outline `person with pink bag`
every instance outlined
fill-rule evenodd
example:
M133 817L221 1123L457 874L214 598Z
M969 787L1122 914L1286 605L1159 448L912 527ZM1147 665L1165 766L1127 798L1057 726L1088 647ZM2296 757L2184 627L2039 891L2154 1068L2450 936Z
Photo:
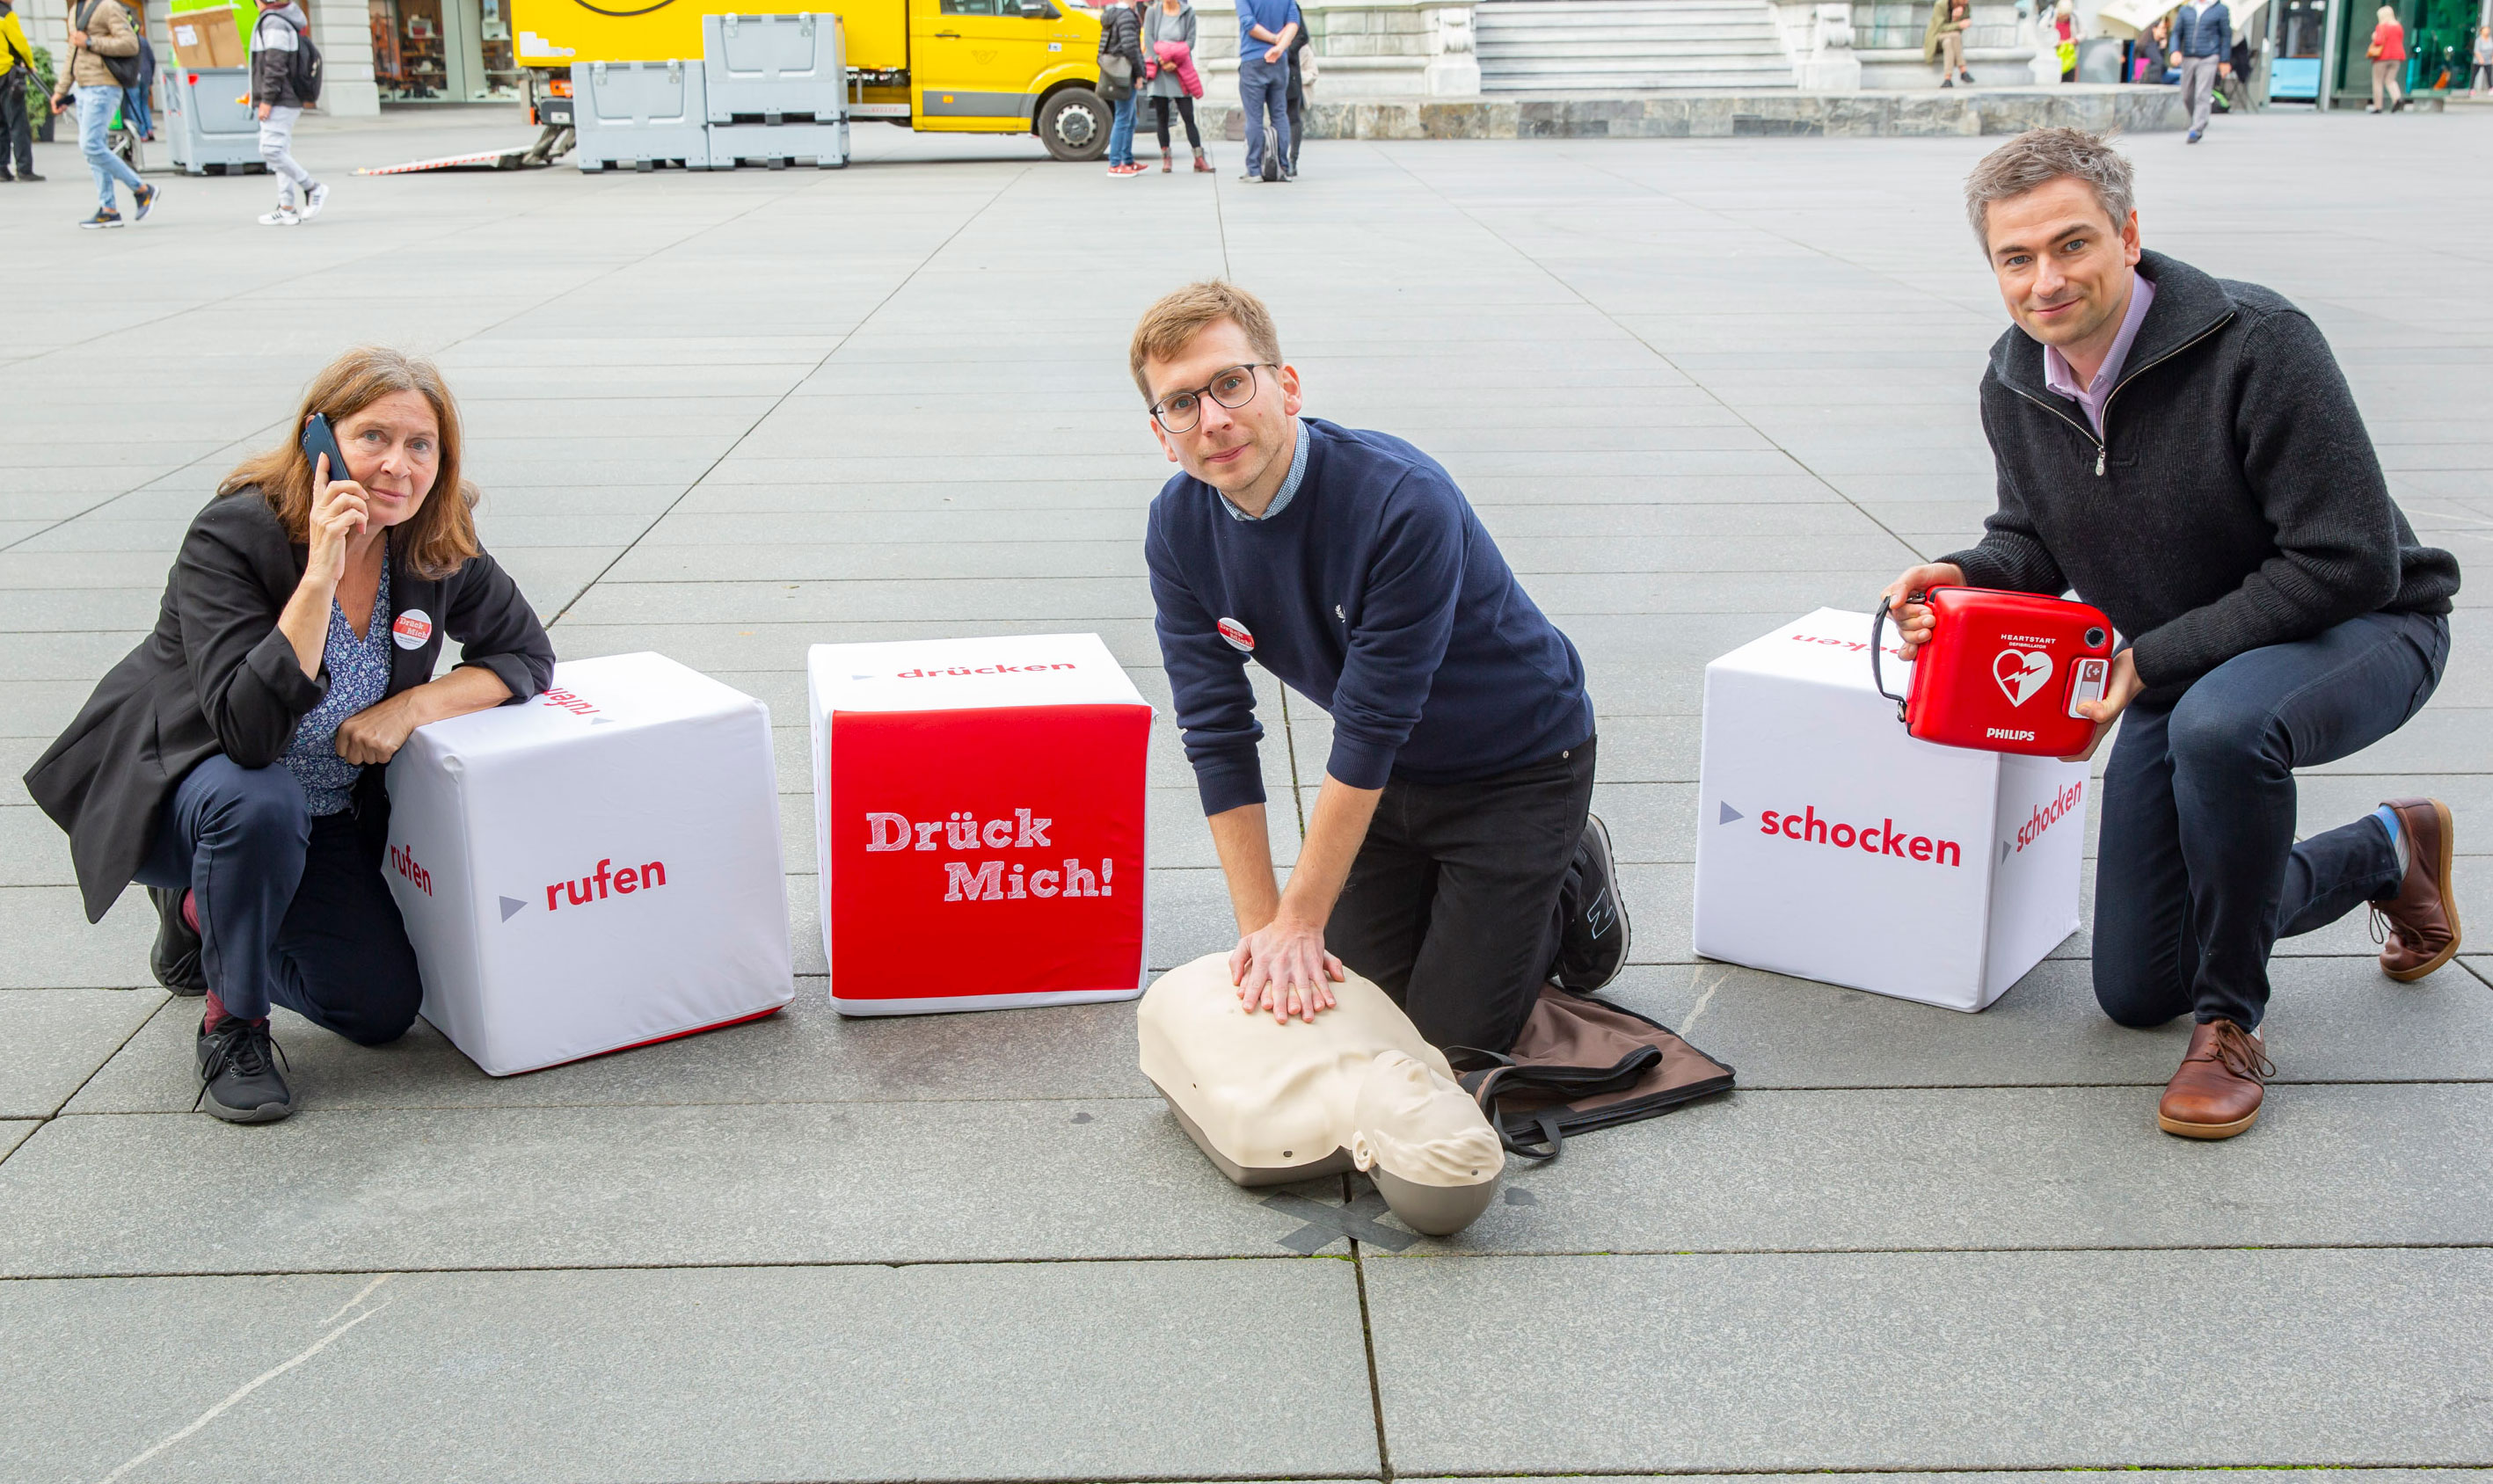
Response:
M1197 40L1197 20L1189 0L1159 0L1146 8L1143 17L1144 47L1154 63L1152 79L1148 87L1165 173L1173 170L1169 116L1172 103L1184 122L1187 139L1193 151L1195 172L1209 173L1214 169L1203 147L1192 102L1203 95L1203 86L1191 54Z

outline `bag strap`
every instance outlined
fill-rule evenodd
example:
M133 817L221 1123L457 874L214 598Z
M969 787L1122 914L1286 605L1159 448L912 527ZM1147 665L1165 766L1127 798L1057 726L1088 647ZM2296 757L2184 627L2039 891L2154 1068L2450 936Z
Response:
M1883 632L1891 601L1882 597L1874 615L1873 628L1870 642L1870 656L1874 679L1874 687L1880 696L1897 702L1897 716L1900 723L1907 720L1907 697L1886 691L1883 682L1881 654ZM1908 602L1920 601L1926 594L1912 593L1907 595Z

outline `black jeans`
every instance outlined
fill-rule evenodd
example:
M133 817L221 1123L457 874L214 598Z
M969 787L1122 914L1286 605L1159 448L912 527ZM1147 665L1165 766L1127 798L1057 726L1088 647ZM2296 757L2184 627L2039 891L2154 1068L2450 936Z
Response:
M2224 1018L2255 1029L2268 998L2268 961L2275 939L2315 931L2364 903L2394 895L2400 883L2395 853L2384 825L2369 816L2296 844L2297 793L2293 770L2343 757L2391 733L2426 702L2441 679L2450 644L2447 618L2375 613L2343 623L2310 639L2260 648L2236 657L2200 678L2169 709L2133 705L2125 712L2104 781L2093 937L2093 983L2103 1010L2121 1024L2151 1027L2189 1012L2202 1024Z
M28 69L18 68L0 75L0 169L26 176L34 175L32 149L32 123L27 104L25 85L30 75Z
M1172 103L1183 119L1186 134L1190 147L1200 152L1202 146L1191 97L1183 95L1173 98L1156 95L1152 99L1158 146L1165 152L1171 148L1170 110Z
M1350 967L1382 987L1432 1045L1504 1052L1514 1045L1556 958L1566 878L1586 820L1594 784L1596 743L1590 740L1563 755L1487 780L1439 787L1390 780L1326 929L1326 944Z
M138 883L194 892L201 928L203 972L228 1013L246 1018L263 1017L274 1002L358 1043L376 1046L396 1039L410 1026L423 997L416 959L380 869L379 853L352 813L311 817L300 785L282 764L248 770L218 755L197 765L178 786Z

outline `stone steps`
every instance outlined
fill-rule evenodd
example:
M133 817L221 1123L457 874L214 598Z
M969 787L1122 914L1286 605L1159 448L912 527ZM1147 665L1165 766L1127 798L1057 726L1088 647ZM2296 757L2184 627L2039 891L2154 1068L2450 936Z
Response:
M1485 93L1537 91L1633 91L1677 89L1794 87L1797 81L1766 0L1485 0L1475 11L1476 48Z

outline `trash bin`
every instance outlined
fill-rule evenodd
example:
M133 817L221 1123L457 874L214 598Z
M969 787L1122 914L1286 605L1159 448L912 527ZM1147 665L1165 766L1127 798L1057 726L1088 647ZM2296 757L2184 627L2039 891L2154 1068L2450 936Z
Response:
M266 168L258 154L256 115L248 99L250 86L248 67L225 68L175 68L163 74L165 85L165 122L174 167L191 175L264 172Z

